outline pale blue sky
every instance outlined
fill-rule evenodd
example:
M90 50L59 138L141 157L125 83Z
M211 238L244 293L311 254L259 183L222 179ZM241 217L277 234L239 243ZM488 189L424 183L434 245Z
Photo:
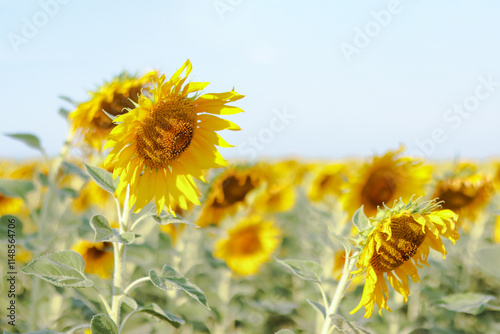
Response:
M188 57L193 63L192 81L211 81L205 92L227 91L233 87L247 97L237 103L247 112L228 117L243 128L240 132L222 132L223 137L240 148L224 149L223 154L230 158L281 157L294 156L332 158L369 155L406 145L408 151L434 159L456 157L484 158L499 154L500 132L500 47L498 43L500 28L500 1L438 1L265 1L261 0L107 1L50 0L26 1L0 1L0 87L2 106L0 133L26 132L38 135L47 151L54 156L59 151L67 131L65 121L57 114L58 108L70 106L57 96L64 95L83 102L87 97L86 93L125 69L131 72L141 72L156 68L170 76ZM0 156L20 158L38 156L35 151L14 140L0 136ZM37 32L26 35L26 24L39 24ZM276 112L294 115L284 121L276 117ZM453 106L465 104L460 114ZM354 53L347 59L346 50Z

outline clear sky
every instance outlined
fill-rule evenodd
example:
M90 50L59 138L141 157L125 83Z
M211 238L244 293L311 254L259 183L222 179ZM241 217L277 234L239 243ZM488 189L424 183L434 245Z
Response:
M57 154L67 133L67 124L57 113L60 107L70 107L59 95L82 101L87 99L87 93L123 70L142 73L150 69L158 69L169 77L188 57L194 65L191 80L211 82L205 92L220 92L234 89L247 97L237 103L247 112L228 117L243 128L240 132L222 132L223 137L239 148L223 149L224 156L231 158L275 157L338 158L349 156L367 156L405 145L408 152L434 159L458 157L484 158L500 154L500 48L498 40L500 29L500 2L455 0L439 1L409 0L393 1L289 1L236 0L145 1L45 0L36 1L0 0L0 93L2 105L0 133L36 133L51 156ZM2 135L0 139L0 157L36 157L38 152Z

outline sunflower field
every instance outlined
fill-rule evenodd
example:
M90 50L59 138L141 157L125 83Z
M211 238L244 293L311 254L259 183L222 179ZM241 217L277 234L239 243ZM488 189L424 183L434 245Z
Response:
M3 160L0 164L0 258L1 266L0 325L4 333L53 333L134 334L149 333L274 334L386 333L395 334L500 333L500 161L429 161L409 156L403 146L369 157L331 161L292 159L227 162L218 147L233 147L221 137L226 130L237 131L245 126L231 121L232 115L242 112L237 102L245 96L234 90L205 94L208 82L191 81L192 64L188 59L174 74L153 71L137 77L124 72L90 93L88 101L69 101L73 108L60 113L68 122L68 136L58 157L48 156L36 136L24 133L6 134L41 152L39 160Z

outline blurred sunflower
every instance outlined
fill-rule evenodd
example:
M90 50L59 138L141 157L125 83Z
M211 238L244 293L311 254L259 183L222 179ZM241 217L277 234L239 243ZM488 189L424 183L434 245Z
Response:
M261 192L255 196L255 200L253 201L252 206L256 211L264 213L271 213L284 212L288 211L293 208L296 199L295 188L293 184L287 183L274 183L267 186L263 188Z
M438 181L434 191L433 198L438 198L443 201L442 207L453 211L460 215L460 223L466 222L463 227L468 228L467 220L475 220L480 212L491 200L493 193L493 184L486 176L481 173L477 172L477 168L473 165L464 163L457 166L451 174Z
M243 276L252 275L257 273L262 264L269 261L270 257L281 242L281 232L278 228L274 226L272 221L263 221L261 217L254 215L241 220L235 227L228 231L228 238L220 240L215 244L214 255L216 258L223 259L231 270L235 273Z
M79 104L75 110L68 116L72 124L72 132L83 137L82 140L95 149L100 150L106 138L115 126L109 116L104 113L103 110L107 113L113 116L117 116L126 113L126 108L134 108L134 103L138 103L138 97L142 89L147 87L151 80L157 76L157 71L151 71L141 77L131 76L125 72L116 77L110 82L106 83L101 86L94 92L88 92L91 98L89 101Z
M72 250L76 251L84 258L85 264L85 273L95 274L104 279L111 279L114 263L114 257L113 252L107 250L112 248L112 244L109 242L92 242L81 240L76 243L72 246Z
M254 167L245 169L241 168L231 167L216 177L212 184L201 213L196 223L198 226L205 227L211 224L218 225L224 217L234 215L240 206L244 204L248 194L258 186L262 181L262 176L259 168Z
M314 177L310 185L308 195L311 201L318 202L323 200L325 196L332 195L336 197L340 196L342 190L342 186L346 180L346 166L342 164L331 164L327 165L318 166L313 172Z
M376 218L371 218L372 229L367 236L366 244L360 255L357 265L359 268L352 274L359 274L366 271L366 280L360 304L351 313L355 313L364 305L366 310L364 317L371 317L376 302L380 315L382 307L390 311L387 303L389 291L384 276L385 272L392 287L403 296L406 303L409 292L408 275L415 282L420 281L416 267L421 267L420 264L428 265L427 260L430 248L441 252L445 258L446 251L440 236L443 236L451 240L453 244L461 237L457 232L455 224L458 216L450 210L439 210L440 206L436 200L428 201L421 204L417 201L406 204L402 201L396 202L392 209L387 208L378 212Z
M82 188L79 193L78 197L74 199L72 203L72 207L75 212L79 213L83 212L93 205L95 205L101 208L105 208L109 203L110 198L110 194L94 182L87 182Z
M399 198L404 200L408 200L414 195L420 196L424 194L424 186L430 178L431 170L430 166L423 166L414 159L407 157L397 157L405 148L401 148L397 151L390 151L381 157L375 156L371 163L367 163L361 167L356 176L347 185L347 191L341 198L344 208L351 216L359 207L364 206L365 213L369 217L374 216L377 212L377 207L388 204Z
M492 239L494 243L500 243L500 216L498 216L497 215L496 220L493 233L493 237Z
M135 108L115 119L118 124L110 133L105 148L112 148L105 162L105 166L114 164L113 178L120 177L115 196L123 200L130 186L130 209L135 204L134 212L138 212L154 198L158 216L165 206L171 213L176 202L182 209L186 209L189 202L199 205L199 192L193 177L205 182L204 174L207 169L228 165L214 146L232 147L214 131L225 130L241 130L236 124L212 115L228 115L243 112L240 108L225 105L244 97L233 91L222 93L187 96L204 89L209 83L203 82L192 82L184 84L192 69L189 59L167 82L163 74L150 91L152 98L141 95ZM185 70L185 77L180 76Z

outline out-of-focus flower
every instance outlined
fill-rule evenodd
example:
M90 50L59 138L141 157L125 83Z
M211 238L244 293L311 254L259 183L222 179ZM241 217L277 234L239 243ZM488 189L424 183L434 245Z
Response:
M400 198L407 201L414 195L420 196L424 195L424 186L430 178L431 170L430 166L423 166L414 159L407 157L398 157L403 150L403 147L397 151L390 151L383 156L376 156L370 163L366 163L353 177L346 186L348 191L342 196L342 201L344 209L351 215L360 207L364 205L364 211L369 218L377 213L377 207L382 207L384 204L389 205L394 201Z
M327 196L331 195L337 197L341 194L343 185L346 180L346 166L343 164L330 164L319 166L313 171L314 177L309 188L309 192L308 194L311 201L317 202L322 201Z
M247 195L259 185L263 179L261 172L259 168L241 168L231 167L219 175L213 182L199 218L196 224L201 227L205 227L211 224L218 225L224 217L234 215L241 206L246 204Z
M89 92L91 99L88 101L80 104L69 116L72 126L72 131L82 140L95 149L100 150L110 132L115 126L111 118L103 112L103 110L110 115L117 116L127 112L126 108L134 108L134 103L138 103L138 97L141 92L141 89L146 88L157 75L157 71L151 71L140 77L131 76L125 72L116 77L110 82L104 84L94 92Z
M92 242L81 240L76 243L72 246L72 250L78 252L83 258L85 262L85 273L95 274L104 279L111 279L114 263L114 257L113 252L108 250L112 248L112 244L108 242Z
M252 275L257 273L262 264L269 261L272 254L281 242L281 232L278 228L274 226L272 221L263 221L261 217L254 215L242 220L233 228L228 231L228 238L220 240L215 244L214 255L216 258L223 259L232 271L237 274L245 276Z
M457 215L449 210L439 210L439 205L435 200L425 202L421 204L417 201L406 204L401 201L395 203L392 209L379 210L376 218L370 219L373 228L369 233L366 239L366 245L361 253L357 265L359 269L352 274L359 274L366 271L366 281L360 303L351 313L357 312L364 305L366 310L365 317L371 317L375 304L379 307L380 315L382 307L390 311L387 305L389 291L384 276L384 272L392 287L403 296L406 303L409 292L408 275L415 282L421 281L416 268L423 264L428 265L427 260L430 248L442 253L444 258L446 251L440 236L448 238L454 243L460 236L457 231L456 226Z
M241 108L226 105L244 97L234 91L214 94L190 95L204 89L209 84L205 82L191 82L184 85L192 69L189 59L168 81L162 76L151 90L151 99L141 94L135 108L114 119L118 124L110 133L105 148L112 148L105 162L106 166L113 164L113 178L120 177L119 184L114 195L124 201L128 186L130 190L130 209L135 204L134 212L138 212L152 200L155 201L158 216L165 206L171 213L176 202L183 210L187 208L189 202L199 205L199 191L193 178L205 181L204 174L207 169L228 165L215 146L232 147L215 132L226 129L241 130L236 124L213 115L228 115L242 112ZM185 70L185 76L181 76Z
M500 243L500 216L497 216L496 219L495 225L493 233L493 242L498 243Z
M434 191L433 198L438 198L443 201L442 207L453 211L460 215L460 222L466 230L470 227L467 221L476 219L481 210L489 203L493 193L493 184L486 176L481 173L477 172L476 167L470 164L460 164L455 169L452 174L446 176L438 181Z

